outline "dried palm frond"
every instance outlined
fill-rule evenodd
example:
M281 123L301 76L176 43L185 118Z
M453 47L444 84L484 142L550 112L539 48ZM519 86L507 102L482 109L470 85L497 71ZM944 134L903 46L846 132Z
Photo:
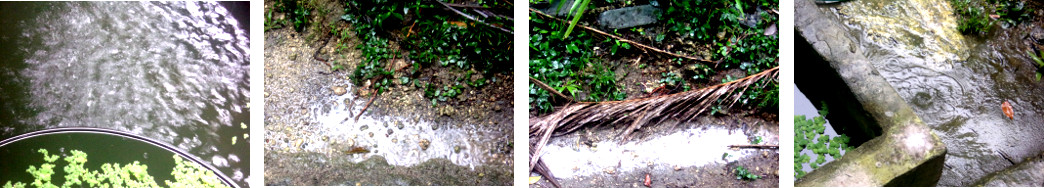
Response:
M573 132L584 126L598 126L628 124L621 136L623 141L629 140L632 132L643 127L659 124L668 119L673 119L682 122L689 122L712 107L718 105L725 105L728 109L739 100L745 91L757 83L772 81L776 81L778 73L778 66L747 77L733 81L696 90L667 95L619 101L595 102L584 102L569 104L544 117L530 119L530 170L536 169L544 169L537 171L549 179L554 178L540 172L546 170L539 158L542 150L552 136L556 136Z

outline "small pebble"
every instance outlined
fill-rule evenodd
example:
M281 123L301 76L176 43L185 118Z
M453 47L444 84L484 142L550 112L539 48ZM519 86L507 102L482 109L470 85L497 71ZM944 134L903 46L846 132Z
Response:
M373 132L369 132L368 136L369 134L369 137L373 137L374 135L374 133Z
M334 94L339 96L345 94L347 91L345 87L343 86L334 86L332 89L334 93Z
M367 125L366 125L364 125L360 127L360 131L364 131L369 128L368 127Z
M459 146L454 146L454 152L456 153L460 153L461 147Z
M420 146L422 150L426 150L430 145L430 141L427 139L421 139L419 142L419 146Z

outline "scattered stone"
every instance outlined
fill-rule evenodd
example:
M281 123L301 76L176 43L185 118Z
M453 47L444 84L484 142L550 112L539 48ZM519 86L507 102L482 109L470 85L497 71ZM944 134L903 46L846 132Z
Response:
M393 70L393 72L397 72L401 71L410 65L407 61L401 58L397 58L395 59L391 59L387 61L389 62L386 67L389 70Z
M350 98L345 98L343 101L344 105L349 106L349 107L352 106L351 103L352 102Z
M332 87L334 94L339 96L345 94L347 92L346 87L342 86L336 86Z
M366 131L364 130L368 129L368 125L364 125L360 127L360 131Z
M402 130L404 128L404 124L400 121L396 121L395 123L398 129Z
M387 135L389 135L393 134L393 129L388 129L387 131Z
M568 15L569 11L569 10L574 3L574 0L557 0L551 2L549 7L547 8L542 11L546 13L555 16L561 16Z
M608 167L606 168L602 171L608 174L614 174L616 171L617 170L613 167Z
M397 143L398 141L398 139L396 138L394 138L391 140L393 143Z
M678 165L675 165L674 168L675 171L680 171L681 169L682 168Z
M650 5L643 5L641 6L629 7L611 10L603 12L598 18L598 22L600 25L614 29L619 29L639 26L656 23L661 11L657 8Z
M461 148L458 144L458 146L454 146L454 152L456 153L460 153Z
M374 133L372 132L370 132L368 133L369 137L373 137L374 135Z
M437 130L439 128L439 124L437 123L432 123L431 127L433 131L434 130Z
M427 139L421 139L419 142L419 146L420 146L422 150L426 150L430 145L430 141Z
M355 141L353 140L355 139L349 138L345 141L345 144L349 147L351 147L355 146Z
M456 111L454 108L447 105L442 105L438 110L438 111L440 115L449 116L453 116Z

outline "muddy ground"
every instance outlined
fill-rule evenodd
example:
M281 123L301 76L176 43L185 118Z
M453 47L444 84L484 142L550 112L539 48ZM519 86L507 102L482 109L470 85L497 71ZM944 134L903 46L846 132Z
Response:
M314 106L330 107L346 101L334 101L331 96L335 96L334 90L352 84L348 78L350 73L361 60L361 53L353 47L360 42L354 35L344 39L336 37L325 38L321 33L328 33L330 28L309 27L299 34L291 26L265 31L265 86L264 90L265 110L265 185L510 185L512 181L513 152L512 133L512 78L510 73L495 73L485 76L490 82L479 88L467 87L461 95L451 101L432 106L431 99L423 97L423 89L409 85L395 85L376 97L365 112L365 116L390 117L403 117L414 121L430 121L433 130L443 126L475 125L475 129L500 135L501 140L488 140L482 148L487 151L487 163L473 168L457 165L447 160L434 159L408 167L388 165L383 157L375 157L362 162L354 163L340 157L345 151L313 152L302 149L318 136L325 140L323 130L316 127ZM425 82L446 83L467 71L437 66L423 67L419 76L410 79ZM313 17L313 20L323 20L322 25L334 24L345 29L351 29L348 23L338 19L343 13L343 3L320 1L330 12L325 18ZM330 73L330 67L312 57L324 40L330 40L319 54L331 61L343 62L348 69ZM350 94L360 96L356 100L370 99L374 92L362 86L351 86ZM338 41L351 47L336 51ZM273 2L266 2L266 10L272 10ZM417 142L401 142L402 145L417 145ZM364 107L360 106L348 109L360 109ZM364 104L369 101L355 102Z

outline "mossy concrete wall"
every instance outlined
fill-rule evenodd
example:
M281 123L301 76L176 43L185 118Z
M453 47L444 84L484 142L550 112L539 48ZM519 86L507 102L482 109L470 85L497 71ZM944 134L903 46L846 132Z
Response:
M947 149L939 138L926 126L905 101L873 67L855 41L856 36L851 36L834 15L821 12L812 0L796 0L795 5L795 30L800 42L807 42L819 57L796 57L795 62L799 64L811 61L825 61L850 90L853 98L862 106L868 119L872 119L881 130L881 135L873 138L852 150L848 150L842 158L813 171L794 183L798 186L934 186L940 178ZM816 76L797 74L799 76Z

